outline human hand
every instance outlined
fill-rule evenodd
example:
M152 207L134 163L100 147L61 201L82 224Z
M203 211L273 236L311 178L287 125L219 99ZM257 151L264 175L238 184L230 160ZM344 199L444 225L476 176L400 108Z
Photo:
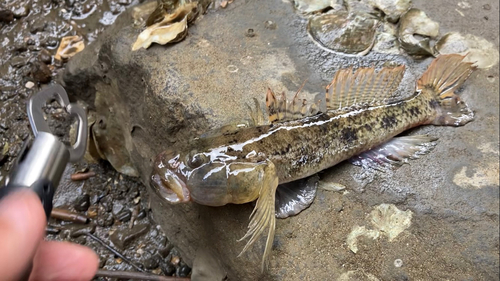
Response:
M37 195L29 190L23 190L12 193L0 202L0 280L19 280L23 275L25 270L29 268L31 262L33 266L29 280L92 280L98 268L98 257L92 250L86 247L66 242L44 241L46 220L44 210Z

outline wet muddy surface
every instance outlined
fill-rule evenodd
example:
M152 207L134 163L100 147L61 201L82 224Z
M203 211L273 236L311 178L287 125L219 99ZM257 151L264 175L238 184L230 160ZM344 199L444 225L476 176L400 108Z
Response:
M80 37L86 47L128 7L139 2L130 0L109 1L105 0L8 0L0 2L0 184L4 182L25 140L32 136L26 112L27 98L53 82L57 73L63 70L67 61L55 56L63 38L70 36ZM90 164L68 165L54 200L54 207L67 211L75 212L88 218L87 221L71 221L52 218L49 223L47 239L69 241L90 247L100 255L100 268L111 270L127 270L142 271L170 276L188 277L192 269L182 261L179 253L167 239L158 225L152 220L145 188L138 180L120 175L109 164L103 162ZM45 107L46 118L53 132L64 140L69 141L70 120L56 102ZM70 175L82 172L96 174L84 180L72 180ZM122 254L127 260L105 248L95 237Z

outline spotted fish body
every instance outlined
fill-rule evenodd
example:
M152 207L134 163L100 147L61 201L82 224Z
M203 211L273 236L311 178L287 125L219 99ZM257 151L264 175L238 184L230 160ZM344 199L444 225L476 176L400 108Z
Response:
M250 238L242 252L246 250L261 236L267 234L264 262L269 254L274 234L275 220L275 195L278 185L305 178L357 155L371 157L376 162L393 163L418 153L424 143L435 139L420 136L393 138L404 131L416 126L427 124L460 126L472 120L473 112L453 93L467 78L473 70L472 64L462 62L463 57L455 55L437 57L419 81L416 92L407 99L399 100L392 99L404 73L404 67L388 68L376 72L373 68L340 70L327 88L326 99L328 111L300 119L286 121L286 115L294 115L298 112L305 112L294 101L287 109L285 100L277 100L272 92L268 92L267 103L270 119L277 122L268 125L242 129L210 137L202 137L164 152L158 156L152 177L153 185L161 196L173 203L191 201L210 206L220 206L229 203L241 204L257 200L256 208L252 214L248 232L242 239Z

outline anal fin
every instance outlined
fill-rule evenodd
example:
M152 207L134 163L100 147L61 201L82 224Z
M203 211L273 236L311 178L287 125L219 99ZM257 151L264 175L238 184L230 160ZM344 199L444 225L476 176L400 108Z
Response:
M318 186L319 178L318 174L313 176L295 181L279 185L276 192L275 205L276 213L276 217L281 219L296 215L305 209L309 207L314 200Z
M350 162L355 165L378 170L385 170L389 168L396 168L408 162L409 159L417 159L421 155L427 154L429 152L435 147L437 138L425 135L416 135L414 136L408 136L396 137L384 144L362 153L350 159Z

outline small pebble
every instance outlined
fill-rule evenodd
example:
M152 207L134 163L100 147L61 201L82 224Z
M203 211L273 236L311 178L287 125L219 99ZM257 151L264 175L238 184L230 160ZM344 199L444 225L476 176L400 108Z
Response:
M14 15L12 11L6 9L4 10L0 10L0 22L4 22L7 23L11 22L14 18Z
M147 270L148 269L154 269L158 267L159 265L159 259L157 255L154 255L146 259L143 263Z
M188 277L188 276L191 272L191 268L189 266L185 265L182 266L177 269L176 275L180 277Z
M149 229L149 224L138 224L140 225L136 225L131 229L123 229L115 231L111 236L110 234L110 239L113 243L114 245L123 250L126 247L133 241L139 237L140 237L147 233Z
M160 265L161 269L166 276L172 276L176 271L176 267L169 263L165 263L167 264L162 264Z
M98 213L98 206L94 205L92 206L90 206L87 211L87 216L92 219L96 217Z
M394 259L394 266L398 268L401 267L402 267L403 263L404 262L400 259L396 259L395 261Z
M146 217L147 216L147 212L143 209L142 209L138 212L137 219L138 220L140 220Z
M76 210L81 212L85 212L89 209L90 203L90 197L88 194L84 194L84 195L78 197L74 204L75 211Z
M115 216L121 212L124 208L125 207L121 204L117 202L112 206L112 212L114 216L115 214Z
M29 81L25 84L26 89L27 88L30 89L34 87L35 85L33 82Z
M22 5L20 6L13 9L15 10L12 11L15 18L19 18L24 17L28 15L30 10L28 5Z
M131 218L131 211L129 210L123 210L114 217L121 222L128 222Z
M491 10L491 5L489 4L485 4L484 6L483 4L483 9L486 10Z
M172 256L171 260L170 261L174 266L178 265L180 262L180 257L178 256Z
M277 24L274 22L269 20L265 22L265 28L270 30L274 30L277 29Z
M102 227L108 227L112 225L113 225L114 221L112 214L108 213L101 213L98 218L97 220L97 224Z
M46 83L50 81L52 77L52 73L49 67L44 63L40 61L37 61L32 64L31 71L32 76L35 81L42 83Z
M39 53L38 56L39 60L44 63L46 64L50 64L52 61L52 57L48 50L42 48Z

